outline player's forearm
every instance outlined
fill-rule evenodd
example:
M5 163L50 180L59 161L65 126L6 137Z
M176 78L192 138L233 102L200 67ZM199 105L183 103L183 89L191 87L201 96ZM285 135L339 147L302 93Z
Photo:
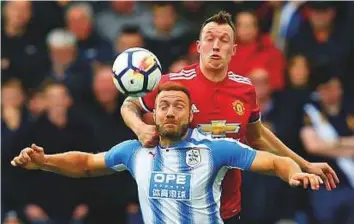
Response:
M280 156L285 156L290 158L296 162L302 169L306 169L307 167L310 163L294 152L289 148L280 140L269 130L265 127L263 127L262 129L261 138L265 139L263 141L265 145L261 147Z
M142 115L143 114L141 108L137 105L138 103L136 99L135 98L127 97L122 106L121 107L121 114L124 121L127 126L136 134L138 133L139 127L143 126L145 123L143 122Z
M274 167L274 173L278 176L283 180L287 182L289 182L290 179L293 174L302 172L301 169L297 163L291 159L287 157L278 157L273 160Z
M50 155L45 155L45 162L40 169L43 170L52 172L71 177L79 178L80 177L86 177L90 176L90 172L88 164L91 154L82 152L71 151L71 152L62 153L58 154Z

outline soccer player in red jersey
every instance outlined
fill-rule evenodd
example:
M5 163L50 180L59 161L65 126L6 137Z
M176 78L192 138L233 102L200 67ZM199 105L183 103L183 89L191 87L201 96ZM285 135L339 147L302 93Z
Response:
M334 188L339 181L333 169L326 163L310 163L292 151L281 142L273 133L263 126L261 122L259 108L256 102L256 95L254 87L249 79L236 74L228 70L228 66L231 56L236 53L235 36L235 29L229 13L220 12L205 21L202 26L200 33L200 39L197 44L200 59L199 64L188 66L180 72L167 74L163 76L161 83L169 81L176 81L186 86L190 91L193 103L192 108L194 116L191 127L198 127L201 131L214 137L231 137L247 143L257 149L268 151L276 154L290 157L299 164L303 171L320 175L325 181L327 190ZM157 89L141 98L127 98L121 108L122 115L125 122L135 133L145 146L156 146L158 139L157 131L155 125L145 123L143 119L144 112L151 112L154 108L154 103ZM241 174L239 170L228 171L223 182L223 188L221 202L221 215L226 223L238 223L241 207Z

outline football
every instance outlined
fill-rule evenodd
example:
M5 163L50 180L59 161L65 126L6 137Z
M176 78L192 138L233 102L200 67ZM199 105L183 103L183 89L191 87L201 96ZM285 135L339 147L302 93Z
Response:
M113 81L118 90L124 95L136 97L140 97L153 90L157 87L160 81L162 74L162 69L160 63L158 59L153 53L146 49L142 48L130 48L118 55L113 64L112 70L113 74Z

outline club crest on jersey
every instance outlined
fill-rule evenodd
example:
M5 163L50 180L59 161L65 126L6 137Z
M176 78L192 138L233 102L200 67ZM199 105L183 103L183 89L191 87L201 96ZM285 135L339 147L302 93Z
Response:
M207 135L211 135L211 137L216 138L221 138L226 137L226 134L238 133L240 129L240 124L238 123L227 123L226 120L215 120L211 121L211 124L202 124L198 125L198 129L202 132Z
M245 110L245 108L243 102L239 100L235 100L232 104L234 110L238 115L242 116L244 114Z
M186 164L191 167L194 167L201 163L201 158L199 149L192 149L188 151L187 150L186 157Z

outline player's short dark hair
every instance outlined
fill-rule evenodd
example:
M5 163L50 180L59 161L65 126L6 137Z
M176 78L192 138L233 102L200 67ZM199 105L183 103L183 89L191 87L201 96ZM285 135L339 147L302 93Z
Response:
M218 13L206 19L203 23L201 27L200 34L202 30L208 23L214 22L218 24L228 24L232 29L234 33L234 38L235 36L235 26L232 20L232 15L229 13L225 11L219 11Z
M161 92L166 91L179 91L183 92L187 95L189 102L190 107L191 105L191 97L190 92L187 87L182 84L178 82L173 81L169 81L164 83L160 85L159 84L158 91L158 96Z

